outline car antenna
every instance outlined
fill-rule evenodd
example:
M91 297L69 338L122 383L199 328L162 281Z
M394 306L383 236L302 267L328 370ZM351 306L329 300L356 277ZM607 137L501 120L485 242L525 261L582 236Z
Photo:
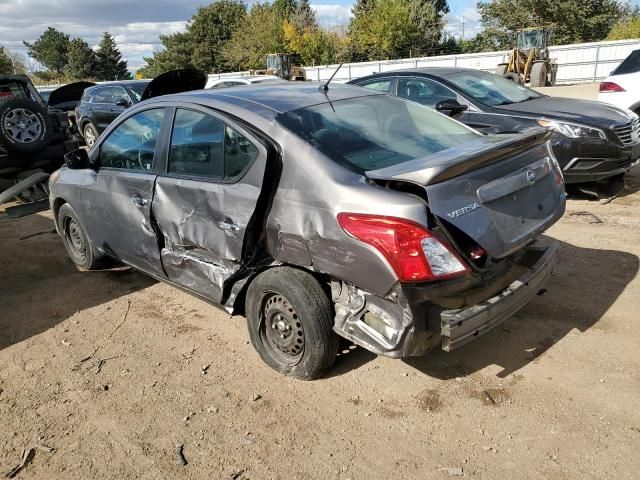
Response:
M343 65L343 63L341 63L337 68L332 75L325 84L322 84L319 88L319 89L322 93L326 93L329 89L328 87L330 82L331 82L337 73Z

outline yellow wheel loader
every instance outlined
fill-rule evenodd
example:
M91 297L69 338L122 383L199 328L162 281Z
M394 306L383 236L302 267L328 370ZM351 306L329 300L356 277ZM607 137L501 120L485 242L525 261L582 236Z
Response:
M279 53L275 53L273 54L268 54L266 59L267 69L261 74L274 75L285 80L298 81L306 81L306 73L303 67L292 65L293 61L292 55Z
M503 76L521 84L529 83L531 87L541 87L555 85L557 66L554 59L550 59L548 46L550 33L548 29L535 27L519 30L517 34L517 44L510 54L508 63L499 64L496 69L496 74Z

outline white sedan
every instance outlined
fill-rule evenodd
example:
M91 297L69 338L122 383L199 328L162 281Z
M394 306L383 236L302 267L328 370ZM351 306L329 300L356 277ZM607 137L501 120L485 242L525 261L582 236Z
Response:
M598 100L607 103L634 111L635 113L640 114L640 50L634 50L629 55L600 85Z
M253 76L239 77L234 77L212 78L210 76L205 87L207 89L213 89L244 85L260 84L267 83L271 84L276 83L288 83L284 80L276 76L254 75Z

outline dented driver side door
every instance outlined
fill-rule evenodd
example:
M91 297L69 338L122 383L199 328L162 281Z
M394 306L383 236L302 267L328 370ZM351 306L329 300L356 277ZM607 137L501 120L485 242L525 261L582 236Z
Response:
M165 171L157 177L152 209L160 239L161 249L160 254L163 267L170 281L219 303L222 301L225 281L242 267L246 245L247 229L253 222L257 202L261 192L267 156L267 151L259 141L239 126L207 109L175 108L170 143L167 150Z

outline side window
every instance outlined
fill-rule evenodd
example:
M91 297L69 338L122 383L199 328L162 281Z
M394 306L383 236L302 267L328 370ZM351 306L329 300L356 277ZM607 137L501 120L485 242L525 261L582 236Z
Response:
M227 126L223 122L212 116L189 110L177 109L175 117L169 157L168 172L176 174L203 177L220 180L235 178L244 172L253 162L259 154L257 147L235 130Z
M164 107L140 112L130 117L113 130L100 146L100 166L104 167L140 171L149 171L152 167L155 149L165 111Z
M257 159L259 152L256 146L245 137L230 127L225 126L225 140L224 177L226 181L237 177L246 171L253 162Z
M179 174L221 179L223 174L224 151L223 147L224 137L224 124L214 117L190 110L178 109L176 112L171 140L168 167L168 172Z
M640 71L640 51L636 50L631 52L627 58L612 72L612 76L619 75L634 73Z
M400 78L398 84L398 96L406 99L411 100L426 106L433 107L440 102L444 100L457 100L457 96L454 92L439 84L426 79L410 78Z
M125 89L119 86L115 86L114 88L113 86L113 103L118 104L116 103L126 101L128 106L131 102L131 100L128 93L127 93Z
M391 91L392 79L386 79L384 80L377 80L365 83L359 85L370 89L386 93L390 93Z
M92 103L113 103L113 92L112 94L113 89L110 87L104 87L94 91Z

